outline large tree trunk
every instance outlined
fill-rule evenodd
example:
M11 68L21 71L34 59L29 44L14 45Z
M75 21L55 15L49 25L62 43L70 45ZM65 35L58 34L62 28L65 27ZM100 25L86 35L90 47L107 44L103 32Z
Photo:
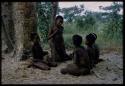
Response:
M51 19L51 23L50 27L52 27L55 23L56 14L57 14L58 2L52 2L52 14Z
M52 2L52 12L51 21L50 28L51 30L54 25L55 23L56 14L57 12L58 2ZM49 42L51 50L51 56L54 62L55 62L55 59L57 56L58 55L55 49L55 47L51 39L50 38Z
M14 41L15 38L14 35L15 34L14 31L14 25L12 17L12 3L10 2L4 2L0 4L2 5L1 6L2 10L1 8L2 12L1 15L2 19L1 23L2 21L2 32L3 36L2 34L4 42L6 43L7 47L6 51L9 52L11 52L14 48L15 39Z
M30 40L30 36L31 32L36 32L37 30L36 21L37 23L36 19L37 21L36 16L36 3L34 2L14 2L13 5L13 13L15 14L13 14L15 30L16 34L15 33L16 37L16 52L17 50L16 54L19 55L21 55L22 60L23 59L27 59L27 55L24 54L29 52L28 51L31 49Z

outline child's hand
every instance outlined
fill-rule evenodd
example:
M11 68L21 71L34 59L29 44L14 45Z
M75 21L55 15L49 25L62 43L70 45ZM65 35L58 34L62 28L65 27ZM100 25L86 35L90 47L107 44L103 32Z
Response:
M59 29L58 28L54 28L53 34L52 32L51 34L48 38L48 40L52 38L57 32Z

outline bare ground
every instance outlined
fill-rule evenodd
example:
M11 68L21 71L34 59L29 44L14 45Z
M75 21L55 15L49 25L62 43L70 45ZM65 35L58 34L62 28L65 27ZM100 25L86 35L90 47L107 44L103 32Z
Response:
M17 59L19 59L18 57L14 58L9 57L13 54L3 54L2 52L2 57L6 59L3 59L2 62L2 84L123 84L123 55L117 52L109 52L111 53L107 53L101 54L100 58L104 59L104 61L96 65L98 66L92 70L96 73L89 74L91 75L81 76L77 76L67 75L69 74L64 75L60 73L60 69L65 67L67 64L72 62L73 61L68 61L60 64L56 67L51 68L49 71L31 68L27 68L27 65L30 64L30 59L22 62Z

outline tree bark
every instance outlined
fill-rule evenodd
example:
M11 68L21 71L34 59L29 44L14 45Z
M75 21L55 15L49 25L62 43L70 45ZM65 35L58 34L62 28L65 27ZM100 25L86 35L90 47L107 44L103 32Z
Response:
M12 3L10 2L3 2L2 4L1 2L1 7L2 13L1 11L2 23L2 28L3 38L5 39L3 39L5 42L7 46L7 50L5 51L10 52L14 49L15 40L14 33L15 35L14 26L14 25L12 17Z
M37 31L37 27L36 25L37 21L36 16L36 2L14 2L13 5L13 16L15 29L16 35L15 33L16 37L16 51L17 51L16 53L17 55L22 55L20 56L22 60L23 59L27 59L27 55L24 53L28 53L26 52L30 51L31 47L30 42L30 36L31 32L35 32Z
M52 2L52 12L51 21L50 28L51 30L54 25L55 23L56 14L57 12L58 2ZM55 63L55 58L57 57L57 53L55 49L55 47L51 39L50 38L49 43L51 50L51 57Z

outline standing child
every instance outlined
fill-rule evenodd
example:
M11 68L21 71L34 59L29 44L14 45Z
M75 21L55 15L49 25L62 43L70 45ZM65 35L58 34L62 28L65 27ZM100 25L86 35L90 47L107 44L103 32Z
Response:
M84 47L82 46L81 45L82 41L82 37L78 35L74 35L73 38L73 43L75 47L75 49L73 53L74 53L73 58L73 63L72 64L68 64L66 68L61 69L61 73L64 74L69 73L69 74L78 76L79 75L85 75L90 73L90 64L88 54Z
M48 39L53 41L50 41L53 43L55 52L50 51L52 52L50 53L58 54L53 57L51 58L54 58L55 61L58 62L64 61L69 59L69 57L66 52L64 42L63 35L63 31L64 29L62 25L63 23L63 17L61 16L57 16L55 20L55 24L52 28L52 30L51 28L48 35Z

